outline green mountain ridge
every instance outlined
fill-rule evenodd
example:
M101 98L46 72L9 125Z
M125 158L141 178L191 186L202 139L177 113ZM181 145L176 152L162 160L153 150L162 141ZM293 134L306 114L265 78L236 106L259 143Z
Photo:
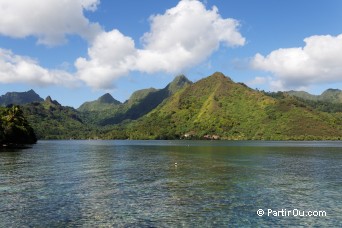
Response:
M24 114L36 133L38 139L68 139L72 138L77 139L96 138L99 133L97 130L85 123L78 111L71 107L61 106L56 100L52 100L49 95L43 102L36 102L27 104L22 107Z
M321 111L331 113L338 113L342 112L342 91L338 89L328 89L325 91L320 95L313 95L303 91L290 91L286 92L270 93L269 94L274 96L283 96L283 94L287 94L296 98L312 108Z
M86 109L77 109L82 112L84 116L88 123L104 126L109 125L117 124L122 122L126 120L134 120L139 118L151 111L164 101L166 99L171 96L176 92L186 86L191 84L192 82L187 79L183 74L179 76L175 77L176 78L163 89L155 89L153 88L141 90L134 92L128 100L122 104L118 104L109 108L97 108L96 110L92 109L84 110ZM102 107L106 107L103 104Z
M242 84L236 83L221 73L215 73L211 77L205 78L178 92L166 102L139 120L131 124L128 128L127 137L134 139L146 139L201 138L215 138L239 140L293 140L316 139L336 139L342 136L341 121L341 116L336 116L314 110L298 100L290 96L280 99L276 99L257 91L251 89Z
M97 99L98 100L83 103L78 109L79 111L84 112L99 111L103 111L109 109L116 108L117 106L121 104L122 103L116 100L108 93L105 94Z
M40 102L44 100L32 89L26 92L8 92L4 95L0 96L0 106L4 106L4 107L12 104L19 105L27 104L29 103L36 102Z
M153 88L150 88L146 89L142 89L134 92L130 97L124 104L128 106L129 107L131 107L136 104L140 102L146 98L150 93L154 93L158 91L158 89Z
M333 103L342 103L342 91L338 89L327 89L320 95L313 95L304 91L289 91L285 93L289 93L287 94L294 96L307 100L317 101L321 101Z
M191 82L183 76L179 76L172 82L163 89L158 90L153 88L137 91L123 104L113 98L110 94L105 94L96 100L91 102L86 102L77 109L63 106L49 96L41 102L34 102L23 106L23 112L33 127L39 139L96 139L100 138L114 126L110 121L115 121L115 124L132 119L138 118L157 106L168 97Z
M38 139L98 139L217 139L240 140L338 140L342 138L342 110L338 109L341 105L323 101L318 102L297 97L287 92L267 93L254 90L241 83L236 83L221 73L217 72L212 75L193 83L183 75L177 77L163 89L145 89L134 92L128 100L122 103L116 100L109 94L105 94L95 101L86 102L77 109L70 107L65 107L48 97L43 101L26 104L22 107L24 114L36 133ZM326 94L338 93L338 90L328 90ZM322 104L326 106L316 106Z

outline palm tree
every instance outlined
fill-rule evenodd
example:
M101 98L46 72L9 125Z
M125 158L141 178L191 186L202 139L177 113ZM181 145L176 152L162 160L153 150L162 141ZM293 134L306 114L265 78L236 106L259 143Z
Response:
M22 111L19 106L13 106L9 108L8 108L6 113L5 114L4 118L7 122L12 123L14 123L20 126L23 126L27 124L27 123L26 119L25 119Z
M24 116L23 112L19 106L13 106L5 109L1 111L0 126L1 124L0 131L1 131L0 136L0 142L3 144L29 144L37 142L36 136L32 128Z

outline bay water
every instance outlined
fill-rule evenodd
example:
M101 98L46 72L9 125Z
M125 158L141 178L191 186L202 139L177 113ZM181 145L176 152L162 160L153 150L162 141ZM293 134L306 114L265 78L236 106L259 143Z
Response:
M72 141L40 141L28 149L9 149L0 151L0 227L217 227L306 226L342 227L342 142L271 142L249 141L89 141Z

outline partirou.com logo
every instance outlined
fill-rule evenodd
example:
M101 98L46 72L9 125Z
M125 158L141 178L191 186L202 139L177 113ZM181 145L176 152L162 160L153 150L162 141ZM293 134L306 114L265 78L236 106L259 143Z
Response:
M283 209L277 210L269 209L263 210L265 209L258 209L257 211L257 215L261 217L264 216L266 216L271 217L269 216L278 217L326 217L327 215L326 211L320 210L308 210L290 209L292 210Z

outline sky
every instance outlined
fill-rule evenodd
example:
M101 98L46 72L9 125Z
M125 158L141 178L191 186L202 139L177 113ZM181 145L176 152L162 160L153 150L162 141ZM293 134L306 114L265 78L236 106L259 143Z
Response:
M329 88L342 88L342 0L336 0L202 0L170 0L166 1L154 0L127 0L123 1L101 0L10 0L0 0L0 95L12 91L21 92L33 89L43 98L49 95L63 105L78 107L84 102L94 100L108 92L116 99L124 103L135 90L153 87L162 89L178 75L183 74L195 82L218 71L223 73L236 82L242 82L255 89L270 91L303 90L317 95Z

